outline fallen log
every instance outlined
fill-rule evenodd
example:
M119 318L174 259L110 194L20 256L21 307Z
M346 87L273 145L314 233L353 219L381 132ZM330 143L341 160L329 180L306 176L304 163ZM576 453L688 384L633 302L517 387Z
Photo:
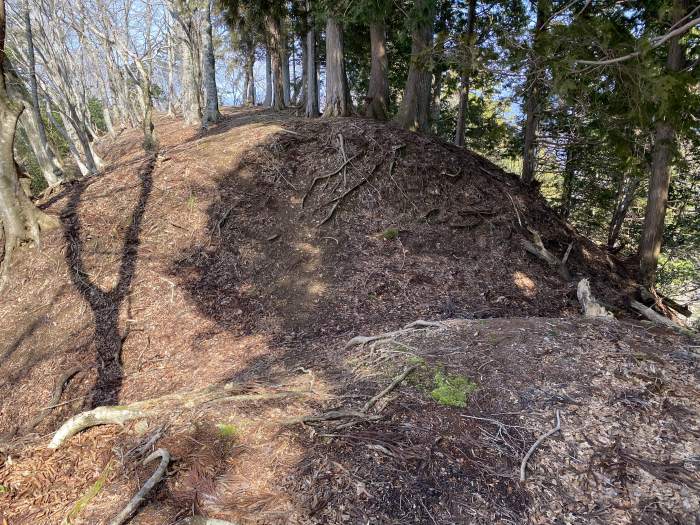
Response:
M674 322L670 319L654 311L651 306L647 306L637 301L631 300L630 306L651 322L667 327L677 332L692 336L696 335L694 332Z

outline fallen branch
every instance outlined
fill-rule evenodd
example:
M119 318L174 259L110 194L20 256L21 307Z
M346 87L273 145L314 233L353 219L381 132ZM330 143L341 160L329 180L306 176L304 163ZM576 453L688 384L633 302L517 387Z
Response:
M561 429L560 414L558 410L556 412L556 426L551 430L539 437L531 447L526 454L522 461L520 471L520 481L523 482L526 480L526 468L528 460L540 444L546 439Z
M107 424L118 424L122 425L128 421L137 418L145 417L145 413L139 410L131 409L127 406L103 406L76 415L67 420L54 435L48 446L49 449L57 449L69 438L85 429L95 426Z
M414 365L407 368L398 376L394 379L390 385L373 397L368 401L366 403L361 410L362 413L366 413L382 398L387 395L392 391L413 371L418 368L418 365Z
M648 307L638 301L632 300L630 306L651 322L664 326L681 333L692 336L697 335L690 330L677 324L670 319L654 311L651 306Z
M566 266L566 261L570 253L573 244L570 244L565 255L566 259L561 260L545 248L540 235L537 231L531 228L528 228L533 237L533 243L524 239L520 241L525 250L548 263L551 267L556 268L561 277L569 282L572 278Z
M594 318L614 318L614 316L603 307L592 295L588 279L583 279L578 283L577 290L577 297L581 305L585 317Z
M121 525L128 520L141 504L156 484L161 481L165 473L170 460L170 454L166 449L160 448L147 457L143 462L143 465L146 465L156 458L161 457L160 463L156 470L143 486L118 515L114 519L109 522L109 525Z

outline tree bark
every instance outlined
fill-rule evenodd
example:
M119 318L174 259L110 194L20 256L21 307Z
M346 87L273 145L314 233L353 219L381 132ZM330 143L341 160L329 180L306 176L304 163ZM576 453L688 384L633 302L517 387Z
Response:
M289 67L290 55L289 55L287 38L286 33L281 41L281 57L282 73L284 97L284 102L285 106L289 106L291 102L291 85Z
M389 85L388 76L388 59L386 49L386 29L383 21L370 23L371 63L370 77L366 101L365 116L379 120L388 120Z
M58 225L57 220L40 211L29 199L20 186L13 150L16 126L23 109L21 102L10 99L7 92L4 73L5 49L5 32L6 24L4 0L0 4L0 215L4 240L4 252L0 268L0 290L5 285L13 252L20 243L32 240L37 246L40 242L40 231Z
M319 117L318 77L317 79L316 56L316 34L311 16L309 13L309 21L308 30L306 34L306 60L304 64L304 70L306 75L305 116L311 118ZM307 1L307 12L309 11Z
M219 111L216 78L215 61L211 18L212 0L208 0L205 8L203 29L202 34L203 45L202 62L203 81L205 94L205 106L202 125L206 128L211 124L219 120L221 116Z
M283 60L285 54L283 48L281 22L279 18L273 14L265 16L266 27L268 34L269 47L268 47L271 63L273 89L272 100L272 109L279 111L286 107L285 102Z
M255 53L255 49L252 45L247 47L246 51L245 66L245 81L244 104L246 106L254 106L256 97L255 88L254 69Z
M474 36L476 13L476 0L469 0L469 6L466 39L466 55L460 80L458 112L457 119L455 139L455 145L462 147L464 145L466 126L466 120L468 112L469 94L473 62Z
M402 102L396 119L399 125L406 129L425 132L429 132L429 125L431 94L431 82L432 78L429 54L432 42L433 30L434 6L433 0L417 0L416 5L417 14L414 28L412 32L412 38L411 61Z
M640 281L649 288L654 286L658 261L661 249L670 182L671 178L670 165L675 149L676 132L673 125L666 115L658 119L655 127L649 190L641 239L639 247L640 267ZM675 36L669 40L666 69L669 74L674 74L682 70L684 65L684 51L680 42L680 36ZM687 11L687 0L674 0L672 10L672 24L678 23L685 15Z
M19 119L26 132L42 174L49 186L55 186L63 181L63 171L62 166L48 145L48 140L40 110L36 72L35 55L31 22L29 1L25 0L23 12L27 45L27 55L29 70L29 84L30 104L26 107L30 110L25 112Z
M536 25L534 30L532 47L529 54L524 99L525 123L523 133L523 164L521 177L525 184L531 184L534 179L536 168L537 144L537 131L539 124L542 100L544 96L544 84L541 69L541 40L551 9L551 0L537 0L537 8Z
M326 26L326 106L323 115L324 117L337 116L350 116L352 109L345 67L343 33L342 28L336 19L329 15Z
M199 104L198 87L196 80L196 71L194 65L194 50L191 44L184 38L181 43L182 69L182 102L183 106L182 110L184 120L187 125L201 125L202 119L201 105Z
M607 250L613 250L619 238L621 231L623 225L630 207L635 197L641 181L637 178L625 177L621 182L616 207L614 211L609 225L607 239Z
M265 98L263 104L266 107L271 107L272 105L273 92L272 91L272 75L271 54L270 47L269 44L266 48L266 93Z

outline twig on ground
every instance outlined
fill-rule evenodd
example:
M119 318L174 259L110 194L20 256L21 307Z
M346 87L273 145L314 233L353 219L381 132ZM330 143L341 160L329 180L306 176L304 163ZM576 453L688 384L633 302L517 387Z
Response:
M143 465L146 465L158 457L162 458L156 470L143 486L118 515L114 519L109 522L109 525L121 525L126 522L137 509L156 484L163 478L170 460L170 454L166 449L160 448L147 457L143 462Z
M526 468L528 460L540 444L546 439L561 429L560 413L557 409L556 414L556 426L551 430L539 437L527 452L522 461L520 469L520 481L523 482L526 480Z
M414 365L407 368L390 383L390 385L366 402L360 412L366 413L382 398L388 394L392 391L413 371L418 368L418 365Z

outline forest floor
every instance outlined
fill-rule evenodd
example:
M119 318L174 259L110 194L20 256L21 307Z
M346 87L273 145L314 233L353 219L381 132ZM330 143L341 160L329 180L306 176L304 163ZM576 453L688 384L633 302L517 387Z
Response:
M636 320L626 306L635 289L632 270L571 229L532 191L482 157L433 139L362 119L309 120L258 109L227 109L223 120L204 133L165 116L156 120L161 149L155 157L142 152L138 130L129 130L100 146L108 165L100 175L69 184L41 206L62 220L62 228L46 234L41 250L26 248L18 255L0 305L0 524L108 523L151 475L156 465L140 462L154 448L166 448L173 456L165 477L130 522L136 524L177 524L197 514L244 523L364 524L397 523L700 523L700 354L697 341ZM56 451L46 448L55 430L72 415L102 405L124 404L234 382L236 395L199 404L182 404L124 425L97 426L75 435ZM595 295L616 313L617 320L589 320L580 316L575 281L589 277ZM574 279L568 280L523 249L521 241L531 239L530 229L538 231L548 249L560 258L571 244L567 266ZM526 464L526 481L520 481L521 461L538 437L553 428L558 418L561 428L541 443ZM408 370L405 381L377 398L393 379ZM359 344L347 344L354 336L389 335ZM418 318L432 323L402 329Z

